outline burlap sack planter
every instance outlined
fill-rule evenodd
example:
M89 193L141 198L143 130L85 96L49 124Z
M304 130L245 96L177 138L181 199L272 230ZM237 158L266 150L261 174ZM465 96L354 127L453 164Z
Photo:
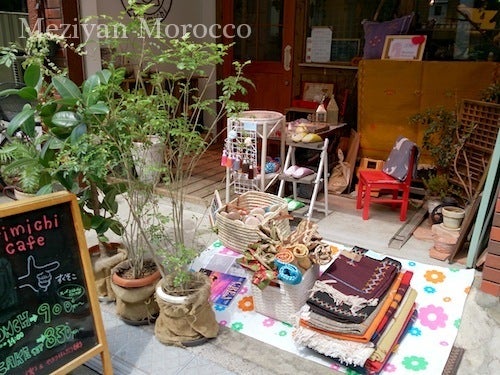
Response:
M212 305L210 301L210 280L206 275L199 273L195 273L194 275L199 286L193 290L191 294L183 297L168 294L164 289L162 285L165 280L159 282L156 289L156 300L159 306L160 310L158 317L155 323L155 337L162 343L167 345L184 346L190 346L197 345L217 336L219 328Z
M126 287L117 285L117 273L120 268L127 267L127 261L124 261L112 269L112 281L111 286L116 298L116 312L119 317L127 323L133 325L148 324L154 322L159 311L159 307L154 298L155 286L160 276L159 272L144 279L137 279L133 280L135 287ZM139 280L144 282L144 286L138 286Z
M126 259L127 253L120 243L105 243L103 244L106 248L106 256L101 258L100 254L99 245L90 246L89 251L91 258L97 294L100 301L115 301L115 296L111 286L111 269Z

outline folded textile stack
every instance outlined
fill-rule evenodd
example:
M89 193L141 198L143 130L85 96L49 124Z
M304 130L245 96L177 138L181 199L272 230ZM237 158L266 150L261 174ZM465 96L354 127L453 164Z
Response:
M293 332L294 341L300 345L306 346L322 354L333 358L340 363L368 374L376 374L380 372L397 346L416 314L415 302L417 294L410 284L413 272L402 270L400 262L387 257L380 260L365 255L366 249L355 247L352 252L341 254L328 268L315 283L310 295Z

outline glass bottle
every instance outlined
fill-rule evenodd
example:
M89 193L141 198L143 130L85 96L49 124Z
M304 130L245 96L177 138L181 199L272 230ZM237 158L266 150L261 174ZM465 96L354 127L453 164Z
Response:
M242 173L248 173L249 171L249 163L247 158L246 157L243 159L242 166Z
M237 171L240 169L241 159L240 161L240 156L236 156L233 162L233 171Z
M222 153L221 161L220 165L225 167L226 165L227 167L227 154L226 150L223 150L223 155Z
M248 175L248 179L253 179L254 177L254 169L252 164L249 165Z

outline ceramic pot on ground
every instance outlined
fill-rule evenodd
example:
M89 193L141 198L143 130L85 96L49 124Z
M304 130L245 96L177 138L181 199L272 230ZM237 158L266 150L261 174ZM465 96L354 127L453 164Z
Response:
M436 206L433 210L430 216L432 220L431 224L439 224L443 222L443 216L442 211L443 207L456 206L458 206L457 200L452 197L447 197L443 198L442 203Z
M127 260L120 263L112 269L112 281L111 286L116 298L116 313L126 323L132 325L141 325L153 323L158 315L159 309L154 297L156 285L161 276L160 272L157 269L151 274L139 279L130 279L119 276L125 271L130 268L130 262ZM150 261L145 261L153 267L154 262Z
M430 224L434 224L437 218L433 217L433 213L436 208L437 207L441 205L442 203L441 199L438 197L430 197L426 199L426 200L428 215Z
M164 162L164 155L166 147L161 141L161 139L157 137L151 136L148 143L138 142L133 142L133 147L131 150L136 172L139 178L142 182L155 184L159 182L161 175L161 168Z
M14 195L17 200L20 200L35 197L36 195L37 194L27 193L26 193L16 188L14 190Z
M160 281L156 288L156 300L160 308L159 314L155 324L155 335L158 340L164 344L168 345L185 346L192 346L202 344L211 338L215 338L218 334L219 328L210 299L211 286L209 277L204 274L198 272L193 273L194 279L194 283L188 295L175 295L173 291L169 286L173 278L171 275Z
M443 223L444 227L451 229L459 229L465 216L465 211L463 208L452 206L442 207Z

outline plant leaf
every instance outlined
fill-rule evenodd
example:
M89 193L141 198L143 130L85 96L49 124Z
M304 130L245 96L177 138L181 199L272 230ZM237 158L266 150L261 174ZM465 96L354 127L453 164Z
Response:
M35 64L30 64L26 69L25 73L24 74L24 81L27 86L33 88L37 87L41 79L41 70L39 65Z
M14 117L10 122L7 129L7 134L12 137L26 122L31 121L34 123L34 116L35 110L29 105L25 105L22 111L16 115ZM26 134L29 136L34 136L34 134Z
M63 99L73 98L81 100L82 98L82 94L80 90L76 84L66 77L62 76L56 76L52 79L52 83Z
M86 124L82 123L80 123L74 128L70 136L70 140L71 144L75 144L82 135L87 133L87 128Z
M109 109L107 105L103 102L99 102L89 107L86 112L89 114L97 115L102 114L107 114L109 111Z
M32 87L22 87L22 88L18 90L18 95L22 98L31 101L36 100L38 95L36 89Z
M80 120L77 114L71 111L62 111L54 114L52 118L52 121L54 125L61 127L71 128L74 127L80 123Z

